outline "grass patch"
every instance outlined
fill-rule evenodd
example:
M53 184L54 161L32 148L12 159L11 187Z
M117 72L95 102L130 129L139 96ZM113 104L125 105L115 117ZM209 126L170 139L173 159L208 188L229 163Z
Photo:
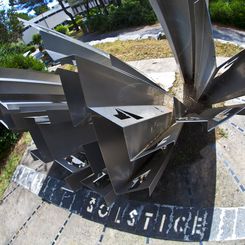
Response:
M13 148L10 154L5 158L1 164L0 175L0 199L1 199L11 180L13 174L23 155L27 147L30 143L31 141L31 137L29 133L24 133L20 138L19 140Z
M167 40L144 39L146 40L136 40L120 41L118 40L112 43L108 43L98 44L94 46L106 52L111 54L124 61L132 61L146 59L161 58L172 57L173 55ZM219 56L230 57L236 54L243 49L233 44L227 44L215 41L215 45L216 51L216 55Z

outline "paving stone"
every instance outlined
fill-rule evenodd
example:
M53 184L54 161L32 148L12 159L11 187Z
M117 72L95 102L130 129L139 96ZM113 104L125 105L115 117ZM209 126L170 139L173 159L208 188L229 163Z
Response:
M26 227L19 234L14 242L15 245L26 245L33 244L44 245L51 244L55 238L64 222L68 218L69 212L63 209L57 207L48 203L44 203L43 207L40 210L30 221Z
M107 228L105 232L104 237L101 244L106 245L115 245L113 244L122 245L128 245L145 244L146 242L146 238L144 237L131 234L119 231L113 229Z
M0 215L1 219L0 234L0 244L7 244L19 229L26 221L30 217L32 213L42 202L40 198L28 191L20 187L15 190L12 195L11 195L6 199L4 201L0 206Z
M85 219L78 215L74 214L73 213L70 219L64 229L56 244L61 245L79 245L83 244L90 245L96 245L98 242L100 238L104 226L94 222Z

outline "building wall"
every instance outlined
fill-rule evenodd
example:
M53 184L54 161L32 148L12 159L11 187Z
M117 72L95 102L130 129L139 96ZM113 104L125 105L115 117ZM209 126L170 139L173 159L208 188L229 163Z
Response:
M46 12L32 19L31 22L50 28L53 28L60 24L69 19L69 18L64 12L59 5L57 7ZM23 38L22 36L23 41L27 44L31 42L32 40L32 36L38 32L35 28L29 27L23 33ZM68 11L74 15L74 14L70 6L68 5L66 5Z
M60 6L61 5L57 5L57 6L50 10L30 20L30 22L32 22L52 29L53 28L60 24L69 19L69 18L64 12ZM86 11L86 9L82 3L81 1L75 1L73 5L69 5L68 3L64 3L68 11L73 14L73 16L80 14ZM23 38L22 36L23 41L27 44L31 42L32 40L32 36L38 32L37 30L31 27L28 27L23 33ZM90 0L89 4L89 8L97 7L96 6L95 0ZM109 0L103 0L103 1L107 6L109 4Z

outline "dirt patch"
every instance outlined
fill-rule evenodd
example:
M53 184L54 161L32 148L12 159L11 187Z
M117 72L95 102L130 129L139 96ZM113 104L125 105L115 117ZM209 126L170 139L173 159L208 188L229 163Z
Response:
M134 40L122 41L118 40L114 42L109 43L105 43L94 45L98 48L106 52L111 54L124 61L133 61L147 59L162 58L173 57L173 54L167 40L143 39L145 40ZM216 56L230 57L240 52L243 49L233 44L222 43L217 41L215 41Z

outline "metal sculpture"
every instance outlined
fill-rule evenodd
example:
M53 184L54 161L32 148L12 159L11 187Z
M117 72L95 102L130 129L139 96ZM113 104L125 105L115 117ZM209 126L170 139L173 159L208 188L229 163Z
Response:
M190 91L190 100L184 104L173 97L145 76L117 58L79 41L57 32L38 25L26 22L39 30L42 37L44 47L54 61L64 64L74 64L78 71L70 71L59 68L55 74L13 69L0 69L0 119L5 126L14 131L29 131L38 149L31 152L35 159L39 159L46 163L54 161L67 169L70 173L65 179L68 188L72 191L77 191L83 184L102 195L107 203L113 202L118 195L145 190L151 195L168 163L184 123L197 122L207 122L209 132L235 114L244 115L245 105L240 104L235 106L212 108L212 104L245 95L245 51L241 52L219 67L216 67L215 51L207 5L205 0L164 0L150 0L169 41L184 80ZM225 67L227 69L220 75L220 70Z

